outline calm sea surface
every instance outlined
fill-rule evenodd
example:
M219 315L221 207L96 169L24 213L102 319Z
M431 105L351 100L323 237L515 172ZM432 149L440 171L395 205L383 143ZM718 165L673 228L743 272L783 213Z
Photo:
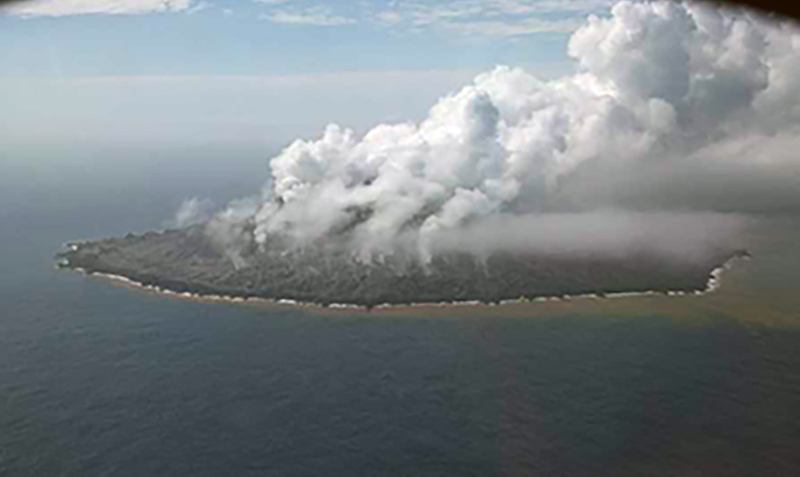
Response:
M139 176L123 183L61 180L57 171L35 181L6 181L0 196L0 476L325 475L571 475L727 475L800 475L800 221L789 219L772 220L754 232L754 259L725 274L722 291L709 297L636 299L597 303L485 308L472 313L450 309L380 314L315 313L294 309L181 301L119 287L107 281L54 270L52 256L63 241L159 228L184 196L204 193L186 186L169 188ZM257 190L259 179L206 194L232 199L234 189Z

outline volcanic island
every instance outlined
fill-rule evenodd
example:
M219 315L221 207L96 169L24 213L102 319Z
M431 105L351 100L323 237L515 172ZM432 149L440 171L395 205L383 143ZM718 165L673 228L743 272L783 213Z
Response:
M238 251L235 260L204 233L202 224L185 228L67 244L56 256L58 267L93 274L120 277L141 286L193 297L222 297L239 300L255 299L310 304L323 307L352 306L369 309L379 306L473 302L489 304L541 298L592 295L603 297L615 294L655 292L667 294L702 293L714 288L719 273L732 259L749 257L747 250L722 248L692 260L672 261L645 251L615 256L586 254L578 256L501 252L479 257L468 253L456 252L434 255L427 264L403 254L384 255L372 260L362 260L347 247L314 246L296 247L275 240L265 247L252 244Z

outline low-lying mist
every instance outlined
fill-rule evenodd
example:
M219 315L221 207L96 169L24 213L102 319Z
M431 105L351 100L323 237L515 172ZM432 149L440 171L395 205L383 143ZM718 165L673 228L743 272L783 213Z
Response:
M660 212L647 213L611 211L597 211L584 213L558 213L522 216L493 216L480 219L457 230L442 230L431 236L425 248L434 254L444 252L465 252L483 256L498 252L509 252L539 255L595 256L620 257L631 254L657 255L670 260L695 260L710 253L737 248L741 245L739 238L748 223L747 217L733 214Z

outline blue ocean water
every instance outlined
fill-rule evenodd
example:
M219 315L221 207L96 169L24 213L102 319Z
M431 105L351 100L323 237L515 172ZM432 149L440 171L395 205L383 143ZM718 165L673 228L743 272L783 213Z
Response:
M94 161L72 169L41 174L27 168L2 184L0 202L0 476L68 475L252 475L297 476L340 475L488 476L497 475L800 475L800 327L793 323L741 322L721 313L697 323L644 308L633 315L575 315L475 318L313 313L296 309L183 301L119 287L107 281L54 270L52 255L64 241L159 228L185 196L204 195L224 200L256 189L262 180L257 169L214 182L177 171L151 178L152 164L113 174L114 166Z

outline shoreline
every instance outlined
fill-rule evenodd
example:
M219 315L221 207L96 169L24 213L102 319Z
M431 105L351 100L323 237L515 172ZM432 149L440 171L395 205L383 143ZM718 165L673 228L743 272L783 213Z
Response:
M179 292L153 285L145 285L124 276L98 272L89 272L79 267L71 267L68 260L59 261L55 267L59 270L68 270L89 277L96 277L123 285L137 290L155 293L159 296L206 303L249 304L275 306L324 312L337 312L346 311L366 313L387 312L395 312L405 310L412 310L416 312L426 309L443 309L501 308L508 305L559 303L582 301L599 301L646 297L672 297L703 296L711 294L719 290L722 283L722 276L738 262L748 260L752 257L747 253L735 255L711 271L705 289L692 291L672 290L659 291L651 290L633 292L591 293L575 295L561 295L503 300L498 303L488 303L477 300L457 301L452 302L395 304L386 303L371 307L356 304L340 303L333 303L327 306L311 302L304 302L291 299L275 299L256 297L245 298L227 295ZM70 242L67 246L75 247L77 242Z

